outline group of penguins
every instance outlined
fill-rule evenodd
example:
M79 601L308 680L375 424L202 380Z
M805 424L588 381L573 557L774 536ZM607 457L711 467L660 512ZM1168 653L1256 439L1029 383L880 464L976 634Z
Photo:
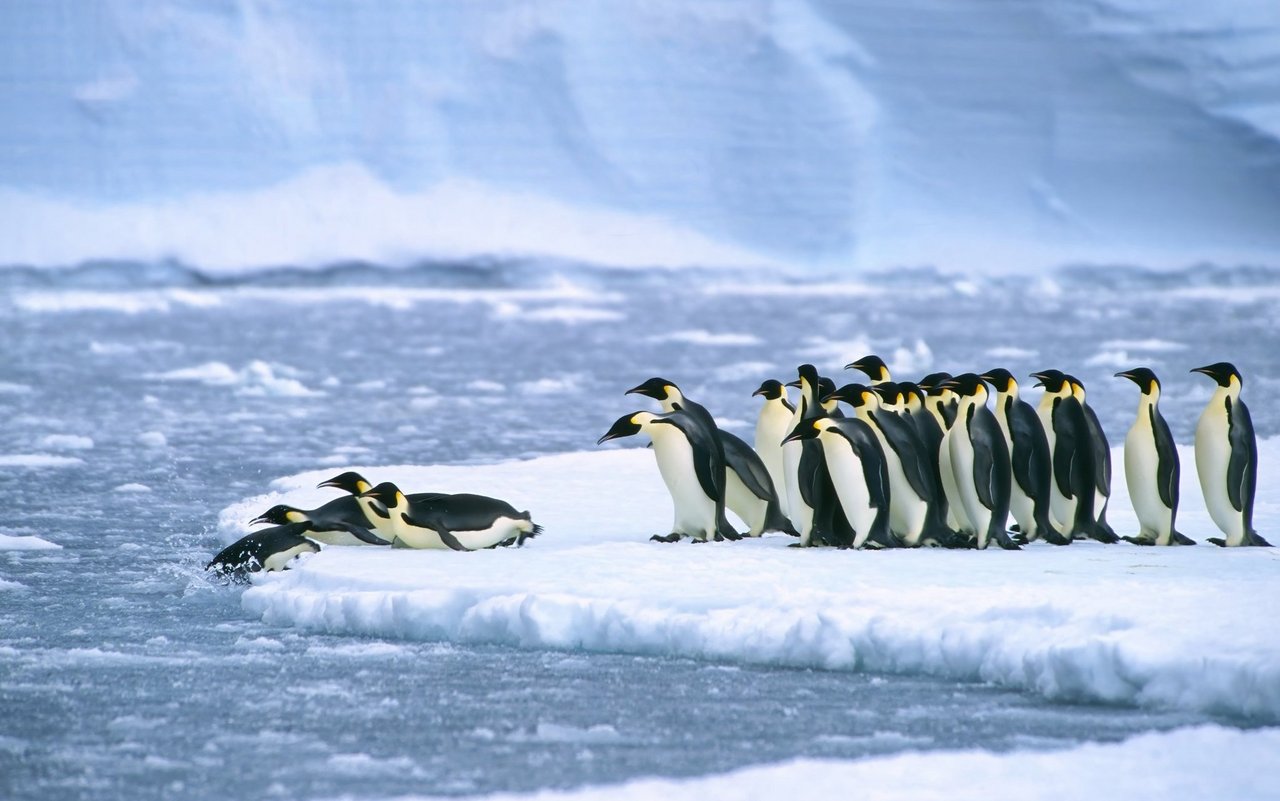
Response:
M350 470L320 483L318 487L334 487L348 494L308 511L287 505L275 505L249 524L273 524L271 528L253 532L222 550L205 568L231 578L242 578L253 572L282 570L299 554L319 551L319 545L377 545L418 549L443 549L466 551L521 544L542 532L542 528L532 522L529 511L518 512L507 501L476 494L404 493L391 481L373 485L358 473Z
M799 537L798 547L826 545L838 548L944 547L985 549L993 541L1006 550L1040 539L1062 546L1084 537L1112 544L1122 539L1139 545L1189 545L1195 542L1176 530L1180 469L1176 445L1158 406L1162 383L1148 367L1115 374L1136 383L1141 393L1136 418L1125 440L1125 475L1140 529L1136 535L1120 537L1105 520L1111 493L1111 446L1077 378L1054 369L1030 374L1045 391L1036 409L1020 398L1018 380L1006 369L956 375L933 373L916 382L894 382L884 361L873 354L845 366L866 373L870 382L840 386L805 363L790 384L767 379L754 394L765 398L755 429L755 447L719 427L705 407L687 398L673 382L655 377L627 391L660 401L663 414L640 411L620 417L598 443L643 433L651 438L659 470L673 500L676 515L670 534L652 536L657 541L741 539L724 515L726 507L748 524L747 537L778 530ZM1256 441L1248 409L1240 398L1242 378L1232 363L1220 362L1191 370L1213 379L1217 386L1195 429L1195 461L1208 512L1225 536L1208 540L1218 546L1268 546L1251 525L1257 472ZM796 404L787 399L787 386L800 388Z

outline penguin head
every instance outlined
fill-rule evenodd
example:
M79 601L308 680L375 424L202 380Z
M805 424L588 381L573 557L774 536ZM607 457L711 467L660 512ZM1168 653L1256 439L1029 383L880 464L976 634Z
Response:
M973 373L963 373L945 381L940 387L944 389L950 389L963 398L976 398L980 403L985 401L987 393L986 387L981 377Z
M871 387L870 390L877 395L882 406L893 407L897 405L902 394L899 384L890 381L886 381Z
M890 373L884 361L876 355L868 355L846 365L844 369L856 369L866 373L874 383L890 381Z
M597 444L601 444L607 441L636 435L642 431L643 424L653 419L656 415L646 412L637 411L620 417L602 437L598 439Z
M868 406L875 408L878 404L878 396L871 388L864 384L853 383L842 386L823 400L833 400L846 402L856 409Z
M1144 395L1159 394L1161 387L1160 381L1154 372L1148 368L1140 367L1118 372L1115 376L1129 379L1136 384Z
M249 526L267 523L274 525L285 525L304 522L308 519L301 511L294 507L287 505L281 504L272 507L256 518L250 521Z
M654 377L637 386L627 390L625 394L639 394L661 402L669 400L679 400L681 396L678 386L669 380L659 377Z
M373 485L366 479L358 473L353 471L348 471L322 482L318 484L316 488L334 487L353 495L358 495L371 489Z
M794 381L788 383L787 386L794 387L802 387L802 382L807 381L813 387L817 386L820 380L816 367L811 364L807 363L801 365L797 368L798 378Z
M1228 362L1216 363L1192 369L1190 372L1203 374L1215 380L1220 387L1230 388L1233 381L1242 386L1242 377L1234 365Z
M762 396L767 400L778 400L786 397L786 392L784 387L781 382L773 379L763 381L760 386L753 394L753 396Z
M898 382L899 400L904 402L906 410L914 411L922 407L924 402L925 394L924 390L916 383L907 381L908 382Z
M1016 379L1008 370L1001 368L996 368L987 371L980 376L981 379L991 385L994 390L999 393L1017 394L1018 386Z
M383 482L359 495L362 498L367 498L378 502L388 509L396 508L404 501L404 497L399 488L393 482Z
M931 394L934 389L939 387L944 382L952 377L951 373L943 372L935 372L924 377L917 383L918 387L927 394Z
M821 432L831 425L830 418L823 416L801 421L782 441L782 444L790 442L814 439L818 437Z
M1067 375L1061 371L1050 369L1030 374L1032 378L1037 378L1036 386L1044 387L1047 393L1053 394L1057 394L1070 391Z
M1079 379L1072 375L1068 374L1065 377L1071 395L1084 405L1086 397L1084 385Z

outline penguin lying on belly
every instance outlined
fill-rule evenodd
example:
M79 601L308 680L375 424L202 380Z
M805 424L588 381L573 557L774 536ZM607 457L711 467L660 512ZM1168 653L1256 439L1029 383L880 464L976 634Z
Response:
M389 535L393 547L471 551L513 544L522 546L524 541L541 533L543 529L532 522L528 511L518 512L509 504L498 499L472 494L439 494L413 504L392 482L384 482L357 497L373 518L378 518L377 531L384 538Z
M206 566L205 570L213 570L220 575L236 581L247 581L247 574L264 570L269 572L286 569L296 556L306 553L314 553L320 550L319 545L305 536L311 524L304 522L278 526L249 534L219 552Z

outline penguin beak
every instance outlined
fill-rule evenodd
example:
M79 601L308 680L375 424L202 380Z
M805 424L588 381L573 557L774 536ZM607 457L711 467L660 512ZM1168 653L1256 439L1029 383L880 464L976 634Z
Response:
M1114 377L1120 377L1128 379L1133 380L1134 376L1130 371L1122 371L1114 374Z
M1032 373L1029 377L1037 379L1036 383L1032 386L1037 387L1044 387L1044 375L1041 373Z
M807 439L813 438L818 434L815 428L806 422L800 425L783 439L781 444Z
M794 387L799 388L801 385L801 380L798 378L788 383L784 386L790 387Z
M864 370L864 365L860 360L849 363L843 367L847 370L850 369Z
M249 522L249 525L252 526L263 524L270 522L264 515L259 517L255 518Z
M642 428L632 420L632 415L627 415L617 420L605 434L596 441L598 445L610 440L632 436L640 432Z
M752 393L752 397L764 395L766 390L762 387Z
M340 485L333 480L327 480L318 484L316 488L329 488L329 487L341 489Z
M1189 372L1194 373L1199 373L1215 379L1216 381L1216 377L1211 370L1209 366L1204 366L1200 367L1194 368Z

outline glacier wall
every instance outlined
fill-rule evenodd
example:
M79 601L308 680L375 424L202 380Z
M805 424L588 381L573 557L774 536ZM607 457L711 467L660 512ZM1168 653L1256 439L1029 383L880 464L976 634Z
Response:
M216 270L361 259L393 263L493 255L538 255L609 264L770 264L833 269L925 264L962 269L1033 269L1078 260L1178 265L1196 261L1278 263L1280 252L1280 3L1270 0L1191 3L1181 0L667 0L585 4L570 0L454 2L328 0L303 4L258 0L51 0L0 5L0 264L62 265L93 259L173 259Z

